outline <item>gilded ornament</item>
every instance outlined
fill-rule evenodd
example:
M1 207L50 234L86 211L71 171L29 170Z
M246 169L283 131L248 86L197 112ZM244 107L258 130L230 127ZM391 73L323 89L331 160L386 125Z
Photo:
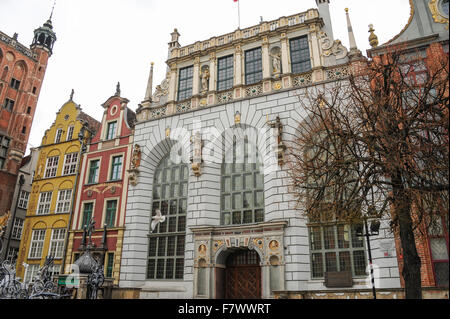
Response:
M274 240L272 240L271 242L270 240L269 246L270 250L272 250L273 251L278 249L279 248L279 244L278 241Z
M241 115L239 111L236 111L234 118L235 124L239 124L241 121Z
M282 87L282 85L280 81L278 81L274 83L273 86L274 90L280 90Z
M374 33L375 29L374 29L372 24L369 24L369 31L368 31L370 34L369 38L369 42L372 48L377 46L379 42L378 43L378 38Z
M449 19L448 15L446 18L444 15L441 11L439 7L439 0L431 0L428 5L433 17L434 21L437 23L447 24L446 29L450 28L449 27Z

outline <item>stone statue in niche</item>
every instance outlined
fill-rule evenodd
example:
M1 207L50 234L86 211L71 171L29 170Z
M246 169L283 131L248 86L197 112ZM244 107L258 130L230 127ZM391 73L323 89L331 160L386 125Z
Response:
M141 149L139 145L137 144L135 144L132 156L131 167L132 169L136 169L140 166L141 156Z
M208 89L209 79L210 75L209 68L208 66L204 66L202 67L201 76L201 92L204 93L209 90Z
M281 71L281 50L279 47L275 47L271 49L272 65L272 74L277 77L278 76L280 75Z

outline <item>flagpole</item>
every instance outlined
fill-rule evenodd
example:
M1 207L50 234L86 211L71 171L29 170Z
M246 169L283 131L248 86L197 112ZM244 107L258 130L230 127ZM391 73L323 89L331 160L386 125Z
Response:
M238 3L238 27L240 30L240 1L239 0L237 1Z

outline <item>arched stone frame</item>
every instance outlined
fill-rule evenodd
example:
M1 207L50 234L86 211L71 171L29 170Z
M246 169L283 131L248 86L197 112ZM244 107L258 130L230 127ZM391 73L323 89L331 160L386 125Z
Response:
M139 183L134 186L130 183L128 192L127 211L125 218L125 228L127 229L124 239L124 246L121 267L121 278L119 284L131 279L134 285L142 286L144 282L151 283L160 282L160 280L153 280L147 279L148 251L148 235L150 230L151 216L151 212L153 200L153 183L155 171L162 159L169 155L173 146L177 145L177 141L166 137L158 142L153 134L152 137L144 142L137 140L134 141L141 146L142 151L141 162L139 169ZM189 234L188 224L186 226L185 245L187 245L189 235L192 239L192 234ZM184 279L174 280L179 282L186 281L186 252L185 255ZM188 182L188 195L191 182L191 174L189 169ZM188 204L186 220L190 219L189 202ZM126 251L130 244L134 247L134 251ZM181 147L185 148L189 146L181 144ZM160 136L164 136L162 132Z
M213 286L211 290L212 294L211 295L212 298L217 298L218 296L218 289L222 289L224 293L225 291L224 287L215 287L220 282L220 278L216 278L218 271L215 269L223 269L223 271L226 271L226 262L228 257L235 252L246 249L250 250L254 250L258 254L259 260L259 265L261 269L261 298L268 298L270 295L270 290L268 295L267 293L266 284L265 285L268 269L264 262L265 258L264 252L258 246L254 245L250 245L247 247L234 247L230 248L223 244L217 251L214 257L214 263L212 264L211 271L210 275ZM219 297L224 298L224 295Z

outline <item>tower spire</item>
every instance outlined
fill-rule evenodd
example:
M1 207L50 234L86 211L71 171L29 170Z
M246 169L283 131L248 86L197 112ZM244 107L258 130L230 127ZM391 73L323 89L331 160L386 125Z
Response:
M360 50L358 50L356 43L355 37L353 31L352 26L349 15L348 10L348 8L345 8L347 23L348 32L350 49L349 56L351 58L356 56L360 56L361 54Z
M145 97L144 101L150 101L152 93L152 89L153 75L153 67L154 63L152 61L151 63L151 67L148 82Z

